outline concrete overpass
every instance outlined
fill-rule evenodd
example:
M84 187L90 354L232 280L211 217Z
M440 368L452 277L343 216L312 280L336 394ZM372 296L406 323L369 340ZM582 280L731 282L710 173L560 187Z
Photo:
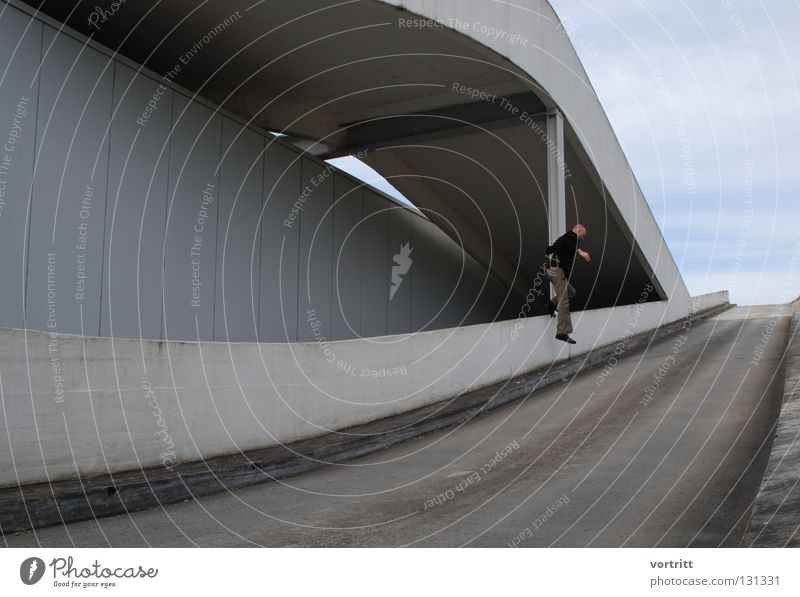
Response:
M109 496L117 492L113 476L141 470L173 475L176 466L322 437L347 437L351 428L439 405L620 342L728 302L725 293L691 299L602 108L559 20L547 2L409 2L304 0L288 3L170 1L92 6L0 1L0 49L9 59L0 82L0 98L15 144L9 155L1 236L4 286L0 311L4 427L0 486L13 488L110 476ZM589 227L593 267L577 268L574 278L581 344L572 348L556 343L540 290L543 248L575 220ZM323 159L354 153L385 176L420 209L410 209L329 166Z

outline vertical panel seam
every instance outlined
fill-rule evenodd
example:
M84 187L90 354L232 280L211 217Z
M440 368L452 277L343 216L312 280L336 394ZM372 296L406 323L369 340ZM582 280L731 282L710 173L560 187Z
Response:
M41 23L40 49L36 80L37 95L36 112L36 117L34 127L34 141L32 167L26 219L26 226L25 253L23 257L24 262L23 318L22 327L27 329L29 320L28 313L28 282L30 274L30 244L33 209L33 195L36 167L38 160L39 141L38 137L39 121L41 105L41 86L42 74L44 37L45 25Z
M165 284L167 253L168 216L170 204L171 170L171 147L175 126L175 93L173 89L171 96L171 109L168 138L167 139L168 146L167 151L167 182L166 197L163 220L164 224L164 238L162 243L161 274L161 312L160 316L161 332L160 336L162 340L166 340L165 332L166 302Z
M224 267L224 263L220 265L220 253L218 244L219 238L220 214L220 203L222 199L222 163L223 131L225 118L216 112L212 112L212 118L219 116L219 142L217 158L217 188L216 215L215 238L215 258L214 279L212 287L212 314L211 341L216 341L216 320L217 298L217 273L219 267Z
M390 303L390 293L392 269L392 255L390 243L391 217L391 210L388 206L389 201L384 200L387 217L386 226L386 241L385 239L386 252L384 258L384 265L386 268L386 277L384 282L384 286L382 290L386 307L386 323L383 335L388 335L390 327L389 323Z
M301 255L302 245L302 233L303 211L301 210L297 219L297 233L298 261L296 269L297 271L297 295L296 300L297 310L295 320L295 342L300 342L300 329L301 303L303 294L302 290L303 286L301 276L303 270L302 253ZM302 191L304 179L304 164L305 160L302 154L298 157L300 165L300 171L299 190ZM296 192L295 197L300 197Z
M361 205L361 217L362 239L360 254L361 267L360 292L359 335L361 337L363 337L365 328L364 321L365 317L364 316L365 311L364 306L364 281L366 270L364 264L366 257L366 251L364 250L363 233L367 226L365 216L367 206L367 202L365 198L363 184L360 187L360 193L362 198Z
M364 189L361 185L358 189L360 220L359 225L359 242L358 255L363 265L364 240L363 242L364 234L363 216L364 204ZM359 270L359 283L358 306L358 313L363 312L363 285L364 271L362 266ZM356 338L361 338L363 328L361 322L361 317L359 317L358 328L354 332Z
M298 224L295 236L295 243L297 250L297 264L294 270L294 283L296 295L295 302L297 311L294 320L294 342L299 342L300 338L299 315L299 302L301 294L300 273L301 268L300 245L302 225L302 210L297 219ZM303 189L303 160L302 155L289 164L299 163L299 175L294 194L294 200L297 201ZM278 300L282 301L282 297Z
M414 287L413 283L414 279L414 273L416 268L411 268L408 278L409 294L409 301L407 325L406 332L409 333L413 333L412 312L413 293ZM413 222L415 218L410 212L403 212L408 214L407 218L408 220L407 232L408 230L408 242L413 252L412 236Z
M329 289L329 299L331 316L331 326L330 331L331 341L337 340L334 329L337 318L334 314L337 306L334 302L334 285L336 281L334 276L335 264L334 254L336 243L336 208L338 201L338 189L337 180L338 178L335 173L332 177L332 201L330 209L331 217L331 231L330 250ZM326 168L331 166L326 163Z
M110 268L110 251L106 252L106 240L107 226L105 225L108 220L108 204L110 169L111 146L113 135L113 128L114 106L116 84L117 66L117 61L112 58L112 82L107 146L106 159L104 220L104 224L102 232L102 241L100 246L101 254L100 289L98 316L98 337L102 332L103 306L104 293L103 295L103 289L105 266L107 260ZM113 329L109 320L109 333Z
M251 304L255 311L255 318L254 322L256 341L260 342L262 337L261 322L261 307L262 289L261 285L263 254L262 256L264 228L263 223L265 197L266 173L266 150L268 146L266 137L261 136L262 141L261 156L261 187L259 193L259 216L257 224L258 228L258 263L256 271L258 278L257 280L253 280L252 264L251 267L251 294L250 292Z

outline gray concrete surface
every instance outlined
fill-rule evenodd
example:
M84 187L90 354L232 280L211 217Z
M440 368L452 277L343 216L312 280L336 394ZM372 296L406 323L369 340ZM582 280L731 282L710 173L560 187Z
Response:
M592 350L477 390L453 395L447 400L364 424L290 443L178 464L168 467L143 467L56 481L51 476L47 482L0 487L0 534L134 512L266 482L292 477L333 464L351 461L433 432L464 423L587 371L641 350L662 338L684 332L687 326L714 316L732 307L726 303L654 330L632 335L622 341L597 347Z
M509 546L738 546L765 468L783 391L783 355L790 318L786 307L738 308L691 327L685 334L666 338L642 352L587 373L469 423L419 438L378 454L295 478L135 514L6 536L3 541L10 547L125 546ZM763 334L774 319L771 334Z

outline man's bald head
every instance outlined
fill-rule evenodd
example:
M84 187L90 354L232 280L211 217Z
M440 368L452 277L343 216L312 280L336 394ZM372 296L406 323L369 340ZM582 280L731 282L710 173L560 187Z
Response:
M587 231L585 227L581 224L575 224L577 225L573 226L572 231L577 235L579 239L583 239L587 234Z

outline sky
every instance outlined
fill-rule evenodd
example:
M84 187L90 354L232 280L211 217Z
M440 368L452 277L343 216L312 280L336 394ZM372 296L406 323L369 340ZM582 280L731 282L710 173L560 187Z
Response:
M414 204L399 191L384 177L364 162L353 156L345 156L345 157L328 160L334 166L352 175L358 179L397 199L406 204L412 205Z
M719 290L731 290L731 301L743 305L789 302L800 294L800 19L799 0L700 0L668 2L654 0L550 0L572 40L692 295Z
M742 305L785 303L800 296L800 0L699 0L668 2L661 0L551 0L575 47L692 295L729 289L732 302ZM353 158L345 158L336 164L396 197L402 196L376 173Z

